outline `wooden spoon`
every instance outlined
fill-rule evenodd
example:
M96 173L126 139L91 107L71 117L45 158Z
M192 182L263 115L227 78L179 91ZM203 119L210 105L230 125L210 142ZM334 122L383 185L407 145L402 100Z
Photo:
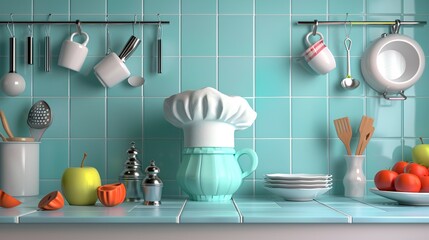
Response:
M13 138L14 136L11 130L10 130L8 122L5 115L3 111L0 110L0 118L2 122L3 127L5 131L9 137L9 138Z
M343 143L345 145L346 149L348 155L351 155L350 140L351 142L352 135L352 131L349 119L348 117L343 117L345 118L342 118L334 120L334 124L336 129L337 134L339 138Z

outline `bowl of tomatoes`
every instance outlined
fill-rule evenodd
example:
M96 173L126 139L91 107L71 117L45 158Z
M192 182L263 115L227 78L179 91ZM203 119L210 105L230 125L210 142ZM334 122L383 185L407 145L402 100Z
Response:
M376 194L396 201L400 204L411 205L429 205L429 169L423 165L413 162L398 161L390 170L386 169L378 171L374 177L374 181L376 188L370 189L370 191Z

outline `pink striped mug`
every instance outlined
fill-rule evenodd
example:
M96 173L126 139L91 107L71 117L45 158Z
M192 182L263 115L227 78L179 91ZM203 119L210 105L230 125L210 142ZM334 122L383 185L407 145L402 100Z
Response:
M320 36L320 40L319 40L312 45L309 40L309 36L313 34L313 32L309 32L306 36L305 41L308 47L306 51L302 55L306 61L313 70L319 74L325 74L335 69L336 65L335 59L332 53L324 43L323 39L323 35L319 32L316 33L316 35Z

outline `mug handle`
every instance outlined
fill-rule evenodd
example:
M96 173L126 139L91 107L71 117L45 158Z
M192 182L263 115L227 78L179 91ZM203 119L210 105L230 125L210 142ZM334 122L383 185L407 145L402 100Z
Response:
M244 149L237 151L235 155L235 159L238 161L239 158L243 155L248 155L250 158L251 162L251 166L249 170L243 171L239 162L238 162L242 171L241 178L244 178L248 176L253 172L254 172L257 167L258 163L258 157L256 153L253 149L247 148L245 149Z
M85 40L82 44L81 42L81 45L86 46L88 44L89 40L89 35L85 32L80 32L82 33L80 34L85 36ZM79 34L78 32L73 32L75 33L72 33L69 40L72 41L73 41L74 36L75 36Z
M312 45L309 40L310 35L314 34L312 33L314 32L310 32L306 35L305 39L305 43L306 41L307 47L313 46ZM323 40L324 38L322 34L323 33L317 32L316 31L316 36L317 34L320 38L321 39Z

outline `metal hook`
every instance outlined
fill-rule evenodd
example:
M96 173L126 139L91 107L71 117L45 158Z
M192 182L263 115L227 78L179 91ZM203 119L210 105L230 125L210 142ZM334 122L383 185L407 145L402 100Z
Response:
M13 17L13 13L10 13L10 17L12 26L12 30L11 30L8 22L7 26L8 30L11 36L11 37L15 37L15 29Z
M30 24L27 25L28 30L28 34L29 36L33 36L33 31Z
M161 39L163 34L162 23L159 12L157 15L158 19L158 24L157 35L157 39Z
M399 34L400 27L401 25L401 21L398 19L396 19L395 22L395 24L391 26L391 32L394 34Z
M77 33L80 35L82 34L82 31L81 24L80 20L76 20Z
M317 31L318 25L319 23L317 19L316 20L315 18L314 23L312 30L312 34L314 37L317 33Z
M50 23L48 23L45 30L45 34L46 36L50 36ZM52 16L51 12L48 16L48 20L46 21L50 22Z
M400 97L398 96L388 96L388 94L389 93L385 92L382 94L385 99L388 100L406 100L407 98L408 97L404 94L404 90L402 90L396 94L400 95Z
M107 14L106 17L106 55L107 55L111 53L110 44L110 38L109 23L108 24L109 20L109 16Z
M137 22L137 15L134 15L134 21L132 25L133 31L133 35L135 35L135 26Z
M350 36L352 25L351 21L348 21L348 17L349 13L346 13L346 17L344 23L345 23L344 25L346 38L349 38ZM347 27L348 22L350 24L350 28L348 30Z

